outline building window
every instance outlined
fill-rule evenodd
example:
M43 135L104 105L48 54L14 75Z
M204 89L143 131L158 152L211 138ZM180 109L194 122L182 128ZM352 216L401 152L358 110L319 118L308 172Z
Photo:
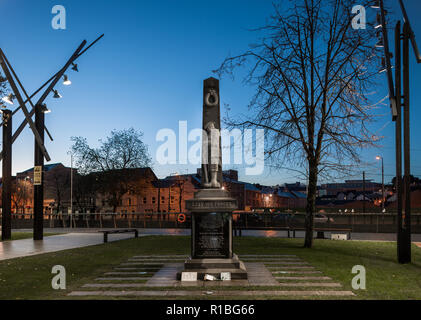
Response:
M172 205L174 202L174 196L171 196L171 200L170 201Z
M152 197L152 203L155 204L156 202L156 198L154 197Z
M130 207L131 203L131 198L128 198L128 204Z
M143 199L143 203L146 204L147 202L147 200L145 196Z
M165 197L163 196L161 196L161 203L164 203L165 201Z

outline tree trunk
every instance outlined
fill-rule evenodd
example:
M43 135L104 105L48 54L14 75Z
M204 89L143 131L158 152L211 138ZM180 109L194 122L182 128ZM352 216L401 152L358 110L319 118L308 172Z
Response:
M315 200L316 202L317 186L317 164L313 161L309 161L309 174L308 189L306 210L305 227L305 240L304 247L311 248L313 243L314 216L316 209Z

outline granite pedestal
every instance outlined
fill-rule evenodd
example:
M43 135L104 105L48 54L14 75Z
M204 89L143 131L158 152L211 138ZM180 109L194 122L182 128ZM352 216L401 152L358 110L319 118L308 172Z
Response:
M215 276L219 280L221 272L230 272L232 280L239 279L247 279L247 274L245 266L233 252L232 237L232 211L237 208L236 200L230 197L227 191L220 189L202 189L195 194L194 199L186 201L187 208L192 214L191 258L185 261L183 272L197 272L199 280L202 280L206 274ZM178 276L181 278L181 271Z

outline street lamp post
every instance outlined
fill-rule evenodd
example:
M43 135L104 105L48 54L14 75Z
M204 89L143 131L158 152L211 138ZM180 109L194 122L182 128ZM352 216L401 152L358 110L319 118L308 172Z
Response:
M382 211L384 211L385 207L385 200L384 183L384 161L382 156L376 156L376 160L381 160L381 166L382 184Z

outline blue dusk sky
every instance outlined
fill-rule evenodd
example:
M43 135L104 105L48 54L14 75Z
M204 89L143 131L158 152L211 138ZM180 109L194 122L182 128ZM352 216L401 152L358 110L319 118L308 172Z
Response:
M122 0L118 1L90 0L0 0L0 9L2 16L2 32L0 44L27 91L31 93L61 68L82 40L92 41L101 34L105 37L78 60L79 73L67 72L73 83L68 88L60 84L56 87L64 98L58 100L48 96L46 103L53 112L46 115L46 124L54 138L53 142L47 141L46 146L52 158L51 163L60 162L70 166L70 157L67 153L71 145L70 136L82 136L87 138L91 146L98 146L98 139L105 139L113 129L119 130L132 127L144 132L144 141L148 146L154 162L153 169L160 178L175 173L195 172L196 165L159 165L155 159L156 150L161 143L156 141L156 134L160 129L170 128L178 132L178 121L187 121L189 130L200 127L202 122L202 80L215 75L211 72L228 56L243 52L256 40L257 34L249 30L264 25L273 11L272 0L227 0L201 1L172 0L164 1ZM389 107L386 103L377 113L382 114L374 128L377 134L385 137L381 149L370 149L362 151L362 158L367 164L353 179L361 178L363 170L367 170L367 179L381 181L380 163L374 159L377 154L384 156L386 181L390 181L394 174L394 124L391 120ZM418 124L421 118L421 65L416 65L411 48L411 97L412 171L414 175L421 177L421 128ZM235 113L245 111L254 88L243 85L240 76L233 80L227 77L220 80L222 114L225 114L224 105L229 104ZM33 166L34 138L28 126L14 144L13 172L19 172ZM241 165L237 165L242 180L267 184L279 184L298 181L293 171L287 170L276 172L266 169L263 174L256 176L245 176ZM421 2L417 0L405 0L413 28L421 46ZM51 25L53 5L63 5L66 9L66 30L54 30ZM378 85L379 96L387 96L385 74ZM393 9L395 17L402 17L396 0L385 0ZM14 118L14 129L24 119L20 111Z

